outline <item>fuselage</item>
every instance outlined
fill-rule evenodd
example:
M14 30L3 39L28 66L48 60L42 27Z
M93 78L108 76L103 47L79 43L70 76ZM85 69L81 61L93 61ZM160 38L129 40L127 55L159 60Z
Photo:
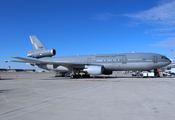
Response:
M85 65L82 65L76 66L72 66L72 68L82 69L86 67L84 66L87 65L95 64L93 65L99 65L103 66L105 70L110 71L117 71L136 70L148 70L160 68L166 66L170 64L171 62L168 58L162 55L153 53L124 53L122 54L105 54L87 55L68 56L61 57L49 58L41 58L40 60L51 62L51 61L58 62L62 62L78 64L80 63ZM68 71L71 69L64 66L59 66L56 68L54 68L54 70L59 71Z

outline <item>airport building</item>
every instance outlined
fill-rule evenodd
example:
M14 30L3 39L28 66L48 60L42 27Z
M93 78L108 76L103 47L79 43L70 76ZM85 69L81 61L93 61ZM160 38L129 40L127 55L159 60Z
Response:
M0 72L35 72L37 70L33 69L8 69L0 68Z

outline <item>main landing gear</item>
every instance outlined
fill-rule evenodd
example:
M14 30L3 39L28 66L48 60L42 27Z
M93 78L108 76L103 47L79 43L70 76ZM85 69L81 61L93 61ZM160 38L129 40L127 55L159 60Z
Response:
M154 77L160 77L160 74L157 69L154 69Z
M80 74L76 75L71 74L73 75L69 76L72 78L70 79L76 78L80 78L82 76Z
M72 74L70 75L71 79L76 78L90 78L90 75L86 74L80 74L80 70L74 69L72 70Z
M56 72L55 77L65 77L65 76L67 72Z
M90 75L85 74L81 75L80 74L76 75L71 74L73 75L69 76L72 78L70 79L77 78L90 78Z

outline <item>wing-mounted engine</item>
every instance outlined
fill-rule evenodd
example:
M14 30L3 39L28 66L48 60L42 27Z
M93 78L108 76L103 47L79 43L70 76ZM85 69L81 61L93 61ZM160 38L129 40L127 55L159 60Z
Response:
M112 73L112 71L109 71L105 70L103 66L85 66L85 69L83 69L83 72L85 72L91 75L102 75L100 74L111 75Z
M28 57L37 58L47 57L51 57L55 55L56 55L56 50L54 49L47 49L49 50L45 49L47 50L36 50L28 51L27 57L28 55Z
M101 75L103 71L103 67L101 66L87 66L87 68L82 70L85 72L86 72L91 75Z

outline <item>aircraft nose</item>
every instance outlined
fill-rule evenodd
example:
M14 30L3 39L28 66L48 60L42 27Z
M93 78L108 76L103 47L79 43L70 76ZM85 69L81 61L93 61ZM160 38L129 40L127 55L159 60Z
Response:
M166 62L167 65L171 64L172 61L169 59L167 59Z
M167 66L167 65L171 64L171 60L170 59L166 57L167 58L163 60L162 64L163 66Z
M173 62L169 59L168 58L168 63L171 64Z

